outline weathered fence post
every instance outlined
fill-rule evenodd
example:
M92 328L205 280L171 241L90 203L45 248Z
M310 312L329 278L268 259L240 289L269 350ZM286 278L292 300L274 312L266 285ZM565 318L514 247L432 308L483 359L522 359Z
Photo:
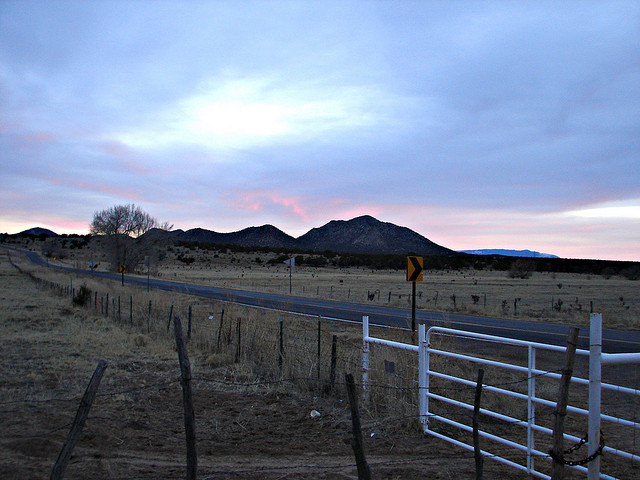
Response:
M195 480L197 472L196 431L195 433L195 418L191 385L191 373L190 362L187 353L182 331L181 320L177 314L174 318L174 331L181 373L181 384L183 392L183 402L185 431L187 454L187 480Z
M55 480L62 479L74 448L82 432L85 422L98 389L102 377L107 366L105 361L101 360L98 364L92 376L82 399L71 428L66 440L52 469L50 479Z
M225 304L223 304L220 318L220 322L218 331L217 340L216 350L219 351L220 349L221 337L223 325L223 321L225 309Z
M360 416L357 400L356 390L354 380L352 374L346 374L345 377L348 396L351 411L352 423L352 438L351 443L355 455L359 480L371 480L371 473L365 457L364 448L361 429Z
M134 324L133 323L133 312L132 301L133 303L132 295L130 295L130 325Z
M188 323L187 338L189 339L191 338L192 318L192 307L193 306L189 305L188 310Z
M118 297L118 322L121 322L122 319L121 314L121 298L119 294Z
M474 453L476 472L476 480L481 480L483 475L483 459L480 447L479 438L479 421L480 405L482 389L482 385L484 373L484 369L479 369L478 374L475 393L473 416L472 422L473 432Z
M148 307L147 326L147 333L150 333L150 320L151 314L152 302L153 301L149 300Z
M329 384L330 386L330 390L333 390L335 382L336 367L337 361L337 336L333 334L332 341L331 359L330 376Z
M170 309L169 320L168 319L167 329L167 333L169 330L173 313L173 308L174 306L172 302Z
M566 354L565 369L563 370L559 387L557 406L554 414L553 443L553 447L550 453L553 460L551 480L560 480L564 479L564 425L566 414L570 381L572 376L579 331L577 327L571 327L568 336Z
M240 361L241 353L241 318L237 318L237 324L236 328L237 332L237 341L235 359L236 364Z
M317 377L318 381L320 381L321 373L321 321L322 320L318 319L317 340ZM320 384L318 384L319 386L320 388Z
M109 315L109 293L106 294L106 298L105 307L106 305L105 316L108 317Z
M280 315L279 336L279 357L278 361L279 369L279 374L282 375L282 369L284 352L283 337L283 317L284 316Z

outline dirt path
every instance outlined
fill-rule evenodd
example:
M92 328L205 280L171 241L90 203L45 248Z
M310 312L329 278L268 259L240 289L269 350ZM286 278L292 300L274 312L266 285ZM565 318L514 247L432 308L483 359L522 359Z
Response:
M34 283L9 264L7 254L0 253L0 343L3 354L0 360L0 479L47 478L74 417L80 398L99 359L105 359L109 364L85 427L64 478L129 479L185 478L185 443L177 356L168 338L157 339L123 330L106 319L72 307L68 298L53 297L50 292L37 289ZM192 354L199 474L200 479L356 479L357 475L350 439L351 426L347 399L297 392L291 384L240 385L231 367L205 369L196 353ZM473 454L431 437L424 438L406 419L393 419L381 424L364 410L363 419L366 452L375 479L429 478L434 479L475 478ZM486 461L485 478L530 478L493 461ZM310 418L312 409L322 413L319 418Z

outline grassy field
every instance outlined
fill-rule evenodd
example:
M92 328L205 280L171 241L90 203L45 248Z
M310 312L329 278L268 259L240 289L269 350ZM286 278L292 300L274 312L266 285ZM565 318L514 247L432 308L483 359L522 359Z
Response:
M341 378L349 371L358 377L361 370L361 330L355 327L264 311L172 293L148 292L143 288L32 266L21 254L10 254L22 274L3 260L3 274L8 286L2 299L5 344L17 341L21 346L4 364L5 400L17 395L21 399L15 408L40 408L34 424L8 419L13 407L5 408L5 420L12 429L12 442L6 443L9 455L28 455L42 442L49 459L65 435L50 438L37 432L40 427L46 433L65 422L39 403L68 397L77 399L98 357L118 366L111 383L116 392L134 388L136 374L142 373L147 385L178 380L172 369L177 367L168 320L170 311L186 319L190 310L194 328L189 343L195 375L201 380L199 393L219 407L219 395L226 395L224 405L234 405L234 410L211 410L201 405L199 415L216 417L215 435L211 425L200 427L209 441L220 433L220 415L242 419L226 428L252 431L259 451L262 444L276 445L289 456L293 455L290 438L300 439L299 424L315 428L302 412L308 407L330 413L330 423L315 432L327 436L307 448L330 452L346 465L350 462L349 451L336 450L336 424L348 428ZM428 272L419 288L419 307L449 312L453 311L571 323L584 325L589 313L579 300L558 309L543 305L546 296L561 299L556 292L580 292L584 301L611 308L609 326L636 328L633 312L637 309L637 282L617 277L535 274L527 280L510 279L505 272L470 271L466 272ZM473 457L444 443L421 439L417 411L417 364L415 356L377 346L372 348L371 399L362 406L369 434L368 444L388 478L406 478L442 470L441 478L472 475ZM289 272L287 266L266 264L273 255L242 253L198 251L173 247L165 259L152 267L153 277L218 286L289 294ZM294 270L292 280L293 294L326 297L355 302L408 306L409 287L401 271L301 267ZM155 423L136 418L131 425L143 424L142 432L132 432L120 423L123 439L111 430L95 434L109 445L109 461L98 462L105 471L97 478L119 478L114 472L134 471L160 461L150 450L130 451L133 440L157 435ZM74 307L67 292L37 289L26 274L77 290L83 285L93 293L88 306ZM302 457L295 461L300 467L294 478L350 478L349 470L327 463L308 469ZM178 419L170 432L161 434L163 455L173 458L161 476L170 478L182 460L163 448L177 445ZM611 412L633 418L640 414L639 404L615 396L603 399ZM62 258L50 262L79 267L101 253L87 249L68 249ZM159 391L157 397L113 395L128 402L142 400L154 412L168 401L179 403L179 391L174 389L172 398ZM640 448L634 431L604 429L609 441L619 441L628 451ZM272 450L250 463L257 469L265 465L276 470L273 477L258 476L254 478L282 478L282 462ZM484 401L508 414L522 414L526 406L487 394ZM637 368L604 372L637 389L640 381ZM476 372L467 366L444 360L439 367L473 382ZM527 379L489 370L489 383L524 386ZM406 464L401 468L384 467L387 453L403 451L400 445L406 445ZM206 465L221 461L234 476L246 458L226 457L224 461L214 455ZM332 335L337 337L337 364L334 390L329 387ZM374 329L371 334L405 342L414 341L406 332ZM556 382L540 380L538 393L553 401ZM434 381L432 388L457 389L461 401L470 401L471 391ZM633 478L637 470L612 461L620 478ZM10 460L6 478L25 478L24 471ZM418 441L426 465L415 466L416 458L408 453ZM491 299L517 295L517 312L513 312L513 303L494 305ZM484 426L499 435L510 435L512 428L490 424ZM276 427L268 417L275 412L288 412L294 423L288 424L279 413ZM283 323L283 358L279 360L278 345L280 319ZM553 412L540 409L540 422L550 424ZM222 436L215 448L227 452L229 437ZM113 435L124 441L122 450L103 436ZM506 475L504 468L493 464L494 479ZM260 398L276 395L265 412ZM573 434L581 436L584 424L573 422ZM441 462L421 449L436 448ZM178 257L193 256L195 261L186 266ZM73 416L73 401L66 408L67 418ZM109 408L122 409L127 405L115 401ZM577 392L578 402L584 402L585 391ZM49 422L38 415L55 417L59 422ZM82 455L96 455L96 445ZM445 461L459 454L461 463ZM464 350L467 345L455 343L449 346ZM320 467L333 468L334 477ZM270 435L260 436L257 429L264 429ZM512 358L515 354L505 350L501 354ZM255 412L255 416L243 417L245 411ZM125 463L113 457L131 457ZM371 302L367 293L376 292ZM40 471L46 467L41 458Z
M620 276L533 272L529 279L510 278L508 272L502 271L468 269L463 271L425 271L424 281L417 284L417 308L433 311L465 313L502 318L512 318L575 325L587 325L590 311L602 314L605 328L640 329L640 282ZM269 261L278 256L274 253L248 253L170 246L163 253L163 260L155 262L150 270L151 277L226 288L286 294L299 296L330 298L342 301L397 306L410 308L411 284L405 280L405 271L375 270L361 268L315 267L302 266L294 268L290 280L288 266L281 264L269 265ZM54 263L86 268L90 259L99 262L98 270L108 268L105 252L95 248L95 241L83 248L65 248L64 259L50 260ZM18 245L36 251L42 251L42 243L36 240ZM138 274L145 276L147 270L143 268Z
M171 333L165 328L170 304L185 318L187 304L193 308L193 332L188 344L193 370L200 478L299 479L351 479L357 476L350 444L350 416L342 379L345 372L359 372L359 333L341 325L323 325L322 364L316 362L316 325L285 316L284 355L281 369L278 364L278 317L229 305L221 323L221 303L207 303L179 294L146 293L143 289L123 289L115 282L101 283L31 265L23 256L0 248L0 340L4 354L0 363L0 446L0 478L7 479L41 478L47 476L63 443L88 380L99 359L109 363L83 433L64 478L184 478L185 462L179 370ZM474 474L473 455L432 437L421 437L414 401L406 385L414 385L415 360L390 356L398 365L398 372L372 393L372 401L361 405L367 457L376 478L471 478ZM84 284L99 293L100 305L75 306L65 288ZM327 382L331 335L338 337L337 379L332 390ZM486 478L527 478L491 461L485 467ZM117 316L114 299L120 297L124 308L127 297L136 299L131 320L125 307ZM109 292L111 311L105 312L105 292ZM154 307L148 318L146 306L150 299ZM242 348L235 339L238 332L243 334ZM55 282L55 288L34 278ZM312 409L322 414L313 419Z

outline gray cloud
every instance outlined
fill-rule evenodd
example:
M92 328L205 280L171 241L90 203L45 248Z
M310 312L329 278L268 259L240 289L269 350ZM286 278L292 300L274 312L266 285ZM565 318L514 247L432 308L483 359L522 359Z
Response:
M539 215L556 215L573 228L563 213L619 200L640 209L640 8L636 2L328 2L316 7L303 2L92 2L6 2L0 3L0 179L11 190L3 193L0 220L10 226L32 221L27 212L61 212L78 225L93 211L111 203L134 201L178 217L170 221L221 229L243 228L246 222L284 224L300 231L324 219L369 209L392 216L407 227L419 222L395 212L437 208L459 214L461 221L481 215L489 231L501 215L536 215L535 228L544 228ZM31 206L20 190L36 184L47 200ZM630 237L640 235L638 221L626 219Z

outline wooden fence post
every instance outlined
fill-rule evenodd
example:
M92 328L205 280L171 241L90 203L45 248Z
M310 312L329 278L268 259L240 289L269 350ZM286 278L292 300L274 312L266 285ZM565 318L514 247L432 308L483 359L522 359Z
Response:
M192 307L193 306L189 305L188 310L188 323L187 338L189 339L191 338L192 318Z
M133 323L133 314L132 301L133 303L132 295L130 295L130 325L134 324Z
M331 359L330 376L330 382L329 380L330 389L333 390L335 383L336 368L337 360L337 336L333 334L332 341Z
M472 421L473 433L474 452L476 472L476 480L482 480L483 472L483 459L479 442L479 421L480 405L482 389L482 385L484 373L484 369L479 369L478 374L475 395L473 417Z
M220 322L218 331L216 349L219 353L220 347L222 330L223 326L223 321L225 309L225 304L223 304L220 318Z
M349 402L350 403L352 422L352 438L351 443L355 455L359 480L371 480L371 473L365 457L362 436L359 410L357 400L356 390L354 380L352 374L346 374L345 377Z
M550 453L553 460L551 480L564 480L564 425L566 414L570 381L572 377L579 330L577 327L571 327L568 334L566 354L565 368L562 373L559 388L557 406L554 414L553 443L553 447Z
M321 370L321 321L322 320L318 319L317 341L317 378L320 382ZM320 384L317 385L320 387Z
M152 302L153 301L149 300L148 307L147 326L147 333L150 333L150 320L151 314Z
M197 472L196 431L195 433L195 418L191 385L191 371L190 364L182 332L181 320L177 314L174 318L174 331L181 373L181 384L183 392L183 402L185 431L187 454L187 480L195 480Z
M236 328L237 332L237 341L235 359L235 363L237 363L240 361L241 353L241 318L237 318L237 324Z
M282 369L284 352L283 335L283 317L284 316L280 315L279 338L279 357L278 361L279 369L279 374L282 375Z
M172 302L170 309L169 320L168 319L167 329L167 333L169 330L173 313L173 308L174 306Z
M103 360L100 360L92 376L82 399L71 428L66 440L52 469L50 479L55 480L62 479L74 448L82 432L85 422L98 389L102 377L107 367L107 363Z

